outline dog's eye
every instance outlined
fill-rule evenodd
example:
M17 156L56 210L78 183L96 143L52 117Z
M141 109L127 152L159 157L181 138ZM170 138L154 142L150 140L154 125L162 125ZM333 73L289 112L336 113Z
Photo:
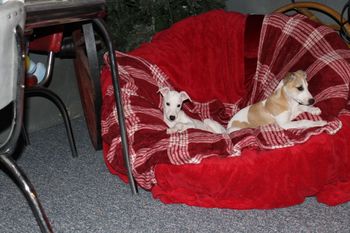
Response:
M170 103L168 102L165 103L167 104L165 105L170 106Z
M303 91L304 89L304 87L302 86L300 86L296 88L300 91Z
M180 108L181 106L182 105L178 104L177 107Z

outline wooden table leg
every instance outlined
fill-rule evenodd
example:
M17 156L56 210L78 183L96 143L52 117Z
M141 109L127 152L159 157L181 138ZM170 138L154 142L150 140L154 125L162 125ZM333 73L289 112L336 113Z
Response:
M74 65L82 104L85 118L87 125L91 141L95 149L98 150L102 149L100 115L102 100L100 82L100 78L98 62L97 58L96 45L93 28L91 23L83 25L83 33L81 29L74 30L72 34L75 50L75 54Z

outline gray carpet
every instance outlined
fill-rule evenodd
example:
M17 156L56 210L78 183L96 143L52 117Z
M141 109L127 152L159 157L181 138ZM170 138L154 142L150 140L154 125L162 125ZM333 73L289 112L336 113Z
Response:
M24 169L36 188L43 205L52 223L55 232L93 233L102 232L227 232L350 232L350 203L345 204L334 207L329 207L319 203L313 198L308 198L303 204L288 208L268 210L247 210L243 211L226 209L210 209L180 205L165 205L158 200L154 200L150 192L140 190L139 195L132 196L128 185L120 181L117 177L110 174L104 163L101 151L95 151L91 145L83 118L72 122L79 154L79 158L72 158L66 137L63 125L58 126L30 134L31 145L25 148L17 163ZM0 170L0 232L39 232L39 229L25 199L19 190L4 172Z

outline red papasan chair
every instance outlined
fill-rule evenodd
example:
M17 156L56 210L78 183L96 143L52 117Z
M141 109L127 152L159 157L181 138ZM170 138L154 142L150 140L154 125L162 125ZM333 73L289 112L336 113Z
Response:
M350 51L337 33L328 27L314 22L299 14L288 16L278 13L261 16L216 10L201 15L190 17L155 35L150 43L146 43L128 54L116 52L121 86L121 92L127 129L131 165L134 178L139 186L152 192L153 196L165 203L183 203L194 206L242 209L260 208L264 209L290 206L302 203L306 197L316 196L318 201L330 205L336 205L350 200L350 124L349 103ZM328 120L328 125L320 128L284 130L275 125L264 126L256 129L246 129L223 135L214 134L196 129L190 129L180 133L167 134L162 111L162 98L157 89L166 86L179 91L186 91L193 101L184 103L183 110L189 115L198 119L212 118L225 126L233 114L243 107L269 96L288 71L303 70L307 72L310 91L316 99L315 105L321 108L323 114L317 117L302 113L298 119ZM103 104L102 109L102 133L104 158L110 172L127 181L126 171L122 155L121 144L110 70L107 61L102 71Z

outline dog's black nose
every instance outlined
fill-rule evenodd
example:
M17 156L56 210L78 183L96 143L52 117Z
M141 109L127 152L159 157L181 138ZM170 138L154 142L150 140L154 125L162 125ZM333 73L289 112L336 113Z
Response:
M308 103L309 101L309 105L313 105L315 103L315 99L311 98L313 99L309 99Z
M175 119L175 116L171 115L170 117L169 115L169 119L172 121L176 120Z

